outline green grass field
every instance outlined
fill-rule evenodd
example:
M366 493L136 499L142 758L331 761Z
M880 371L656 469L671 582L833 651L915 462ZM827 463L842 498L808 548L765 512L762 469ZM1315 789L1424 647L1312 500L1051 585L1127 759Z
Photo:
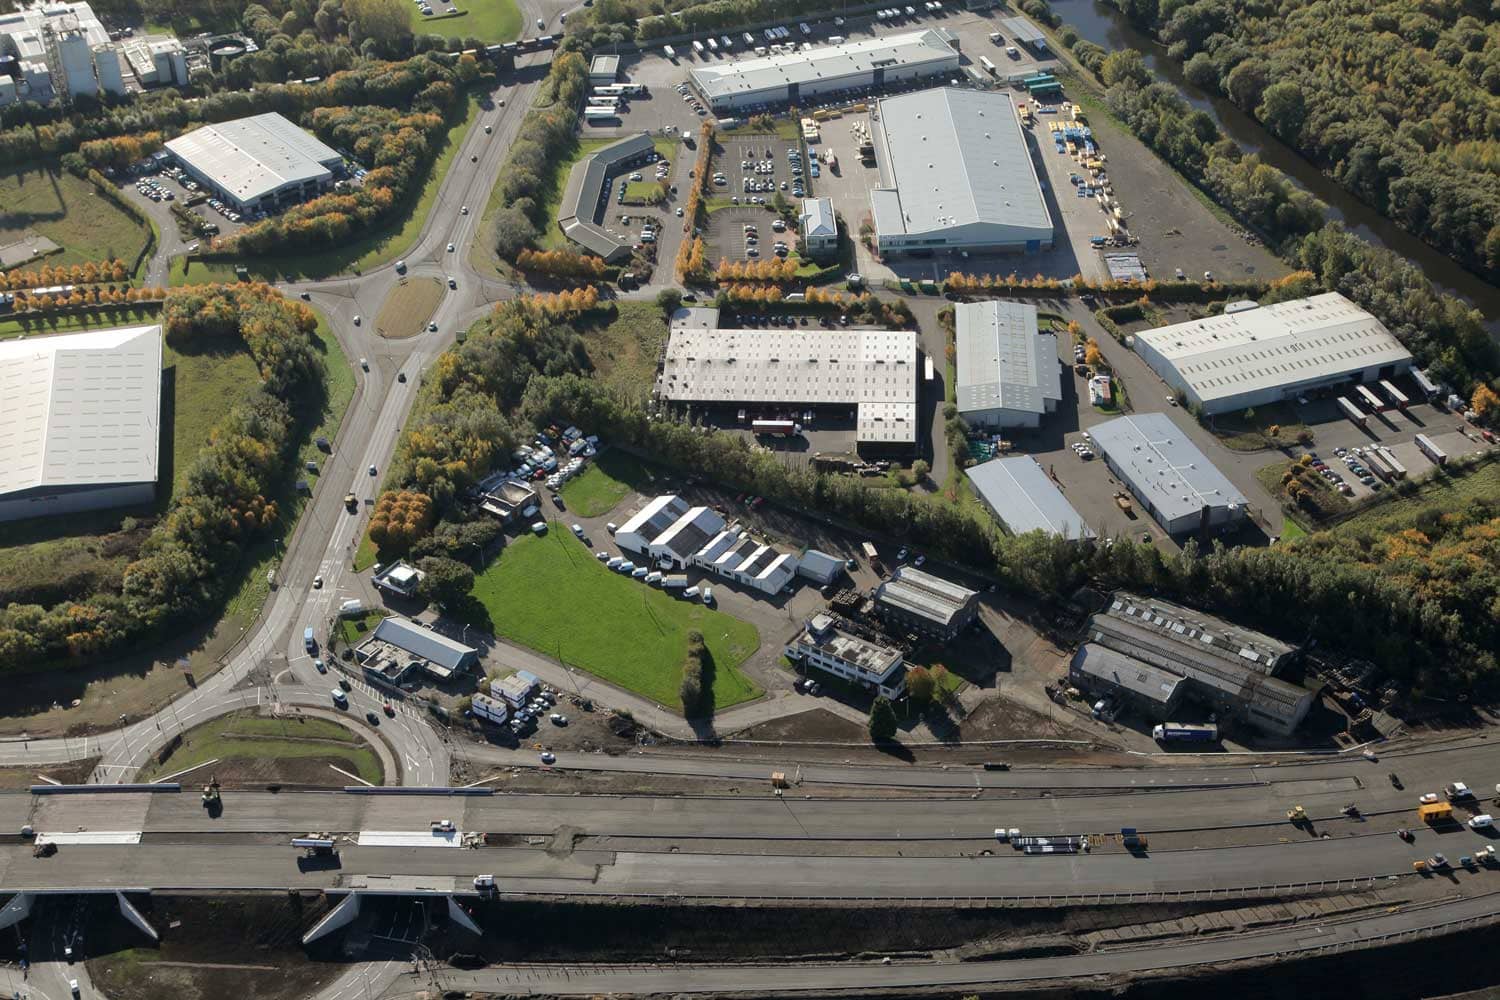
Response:
M698 603L681 599L610 571L563 524L555 523L547 536L525 536L511 543L477 580L473 596L486 608L496 633L679 711L678 692L689 630L701 631L714 658L713 703L720 710L756 697L762 692L737 668L759 645L760 638L754 626Z
M309 758L337 758L340 766L374 784L380 784L385 776L379 758L367 744L350 730L334 722L309 717L274 719L233 713L192 729L184 735L182 745L163 762L150 765L141 772L140 780L146 781L209 761L220 762L211 766L221 773L234 767L235 761L254 760L294 761ZM329 784L340 784L337 774L330 771L325 780ZM212 769L206 767L202 774L186 780L205 780Z
M339 634L345 644L351 646L356 646L386 617L384 613L376 611L359 617L348 617L340 618L338 624Z
M647 465L635 456L617 449L609 449L600 454L581 474L564 484L561 494L568 509L583 517L596 517L605 514L634 489L646 489L653 475Z
M60 245L63 251L27 266L81 263L117 258L131 265L148 240L148 230L104 197L91 184L53 166L0 171L0 245L12 243L29 231L48 238Z
M476 38L487 43L509 42L519 37L522 29L522 15L515 0L432 0L431 6L435 12L434 17L423 16L415 3L410 5L409 12L413 32L417 34L435 34L453 38ZM443 14L449 6L457 7L460 12L457 16Z
M205 262L191 261L187 258L176 260L170 270L172 287L195 284L232 282L236 280L235 267L242 263L256 279L275 281L284 275L300 278L323 278L347 272L356 273L394 260L414 243L431 209L442 180L459 148L479 116L481 91L477 88L468 97L465 114L457 118L448 130L445 142L422 187L390 223L340 248L319 253Z
M164 345L163 360L173 398L172 415L173 444L171 454L171 469L174 494L182 486L189 466L228 407L259 381L258 371L248 352L236 341L230 350L201 350L186 355L169 345Z

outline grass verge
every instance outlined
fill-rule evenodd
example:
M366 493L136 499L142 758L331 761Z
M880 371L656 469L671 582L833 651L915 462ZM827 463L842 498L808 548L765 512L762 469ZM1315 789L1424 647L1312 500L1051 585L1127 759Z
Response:
M374 784L380 784L385 775L378 756L365 741L344 726L331 721L307 716L272 718L235 712L186 731L180 744L163 762L150 764L140 772L140 781L147 781L210 761L216 761L183 783L205 782L210 774L216 775L222 783L240 773L260 779L342 784L346 782L325 764L330 761Z
M700 630L713 657L712 704L719 710L758 697L762 692L737 668L761 643L756 627L697 602L681 599L608 570L566 527L556 522L547 536L525 536L511 543L477 580L473 593L490 620L473 623L680 712L679 689L689 630Z

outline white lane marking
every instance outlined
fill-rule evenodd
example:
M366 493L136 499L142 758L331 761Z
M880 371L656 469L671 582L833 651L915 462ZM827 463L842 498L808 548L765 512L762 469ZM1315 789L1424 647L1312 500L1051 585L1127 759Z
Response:
M374 787L373 783L340 768L334 765L330 764L331 769L352 779L368 787Z

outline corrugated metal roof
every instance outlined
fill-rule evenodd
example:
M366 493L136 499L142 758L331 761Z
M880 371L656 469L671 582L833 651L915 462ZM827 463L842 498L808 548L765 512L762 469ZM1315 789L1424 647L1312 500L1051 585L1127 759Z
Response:
M34 488L156 482L158 474L162 372L162 327L153 325L47 337L16 338L0 342L0 394L4 400L4 418L0 422L0 496Z
M370 638L388 643L417 657L439 665L451 671L459 669L467 656L478 651L429 629L423 628L416 623L402 618L390 617L383 619Z
M1085 643L1076 651L1071 663L1071 669L1166 706L1171 703L1184 679L1180 676L1104 646L1093 643Z
M1141 352L1152 363L1171 370L1158 372L1171 382L1173 373L1205 403L1266 388L1304 382L1400 363L1411 363L1412 356L1378 319L1335 291L1306 298L1257 307L1136 333L1137 343L1155 353Z
M1053 224L1009 93L949 88L933 88L881 100L874 129L881 154L882 186L872 196L877 231L882 235L938 233L960 227L980 225L994 230L993 237L970 239L975 243L1053 239Z
M958 584L908 566L899 566L892 574L891 578L881 583L875 593L875 601L899 608L908 612L945 625L949 624L971 601L977 598L977 593Z
M807 50L720 62L693 68L690 74L696 86L713 102L782 90L792 84L830 84L846 78L868 77L875 69L898 69L958 67L959 58L948 33L940 29L928 29L901 34L880 36L832 45L820 45Z
M1038 530L1072 539L1089 539L1097 537L1035 459L1028 455L1019 455L986 462L964 470L976 492L1014 534Z
M1123 416L1095 426L1089 431L1093 442L1127 481L1137 495L1148 501L1169 521L1199 512L1204 506L1214 507L1243 506L1248 502L1239 491L1164 413L1146 413Z
M996 409L1045 414L1050 400L1054 408L1062 398L1061 369L1055 335L1038 333L1037 308L1032 304L993 300L983 302L958 304L955 309L956 333L956 398L960 413Z
M332 178L331 168L343 159L337 152L278 113L273 112L205 126L164 144L169 151L224 190L245 203L290 186Z

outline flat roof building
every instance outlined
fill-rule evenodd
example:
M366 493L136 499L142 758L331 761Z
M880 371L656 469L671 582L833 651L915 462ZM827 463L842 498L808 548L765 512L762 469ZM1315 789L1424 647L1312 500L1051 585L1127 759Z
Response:
M403 673L410 668L420 669L441 682L477 662L477 650L406 619L389 617L382 620L369 637L355 649L356 658L361 664L378 669L381 664L392 665Z
M915 446L918 429L917 400L917 339L915 331L798 328L790 330L717 329L699 324L684 326L673 323L657 384L659 395L670 402L721 405L753 404L791 409L803 406L834 406L852 409L856 412L856 439L860 445L908 450Z
M1055 334L1038 332L1037 308L1032 304L1001 301L970 302L955 306L956 342L956 397L959 413L971 426L996 428L1039 427L1043 416L1056 410L1062 398L1061 366Z
M593 152L576 163L571 170L558 213L557 224L569 239L610 263L628 258L635 241L629 233L611 231L602 223L609 206L608 188L613 178L633 168L655 160L657 155L650 134L641 133L627 137Z
M1297 652L1295 647L1267 635L1235 625L1213 615L1162 600L1118 592L1107 608L1088 619L1085 642L1102 646L1153 669L1185 678L1188 695L1265 731L1289 736L1303 720L1313 701L1313 692L1274 676L1290 664Z
M1135 333L1135 349L1168 385L1183 393L1188 403L1210 414L1232 412L1276 402L1318 388L1356 382L1369 383L1394 377L1412 368L1413 357L1378 319L1335 291L1310 297L1262 306L1251 303L1223 314Z
M899 566L875 591L875 611L882 619L906 629L944 639L954 638L977 617L978 593L954 583L910 566Z
M1233 529L1246 519L1248 502L1244 496L1165 413L1125 415L1090 428L1091 439L1108 466L1129 488L1143 506L1169 535Z
M340 154L281 115L273 112L201 127L166 143L165 147L197 181L241 211L268 210L305 201L329 189L343 161Z
M870 193L876 245L880 254L927 253L936 250L1031 252L1052 248L1055 230L1011 96L1005 92L938 88L882 99L872 129L881 181Z
M717 62L692 68L690 78L715 111L742 110L800 104L815 96L885 86L957 70L961 60L952 34L941 27L845 42L756 57Z
M983 505L1014 535L1038 530L1072 540L1090 540L1097 537L1038 462L1028 454L988 461L964 470Z
M418 587L426 574L401 559L380 569L371 578L372 584L378 589L404 597L411 597L415 595Z
M619 74L620 60L619 55L605 54L593 56L589 72L589 82L593 85L609 85L615 83Z
M153 502L157 487L161 438L162 332L158 324L56 336L16 338L0 341L0 392L4 399L4 419L0 423L0 522Z
M808 620L804 628L789 642L784 651L788 659L816 668L850 681L871 692L892 699L899 698L905 691L906 672L902 652L888 644L855 632L852 626L832 614L820 613Z

